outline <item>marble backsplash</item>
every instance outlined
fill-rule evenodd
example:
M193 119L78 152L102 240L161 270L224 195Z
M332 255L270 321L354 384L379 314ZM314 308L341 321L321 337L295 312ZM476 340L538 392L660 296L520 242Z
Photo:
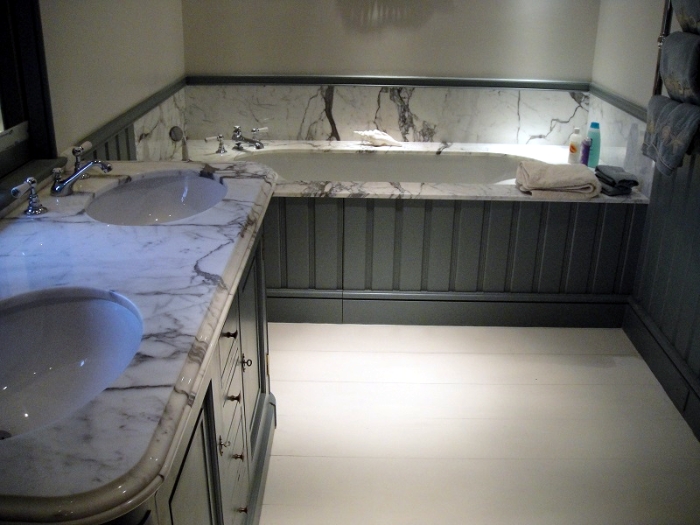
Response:
M578 92L502 89L424 87L222 85L218 86L187 86L186 91L186 118L189 137L203 138L221 133L230 138L234 126L238 124L245 131L255 127L269 127L268 138L278 140L358 140L355 130L379 129L402 141L421 142L456 142L522 144L564 144L575 126L585 127L589 103L587 94Z
M247 137L253 127L268 128L259 138L271 140L359 140L355 130L379 129L402 141L419 142L451 142L513 144L565 145L575 126L585 133L591 121L600 121L603 141L601 159L604 163L622 166L640 179L642 192L649 196L654 164L640 153L645 123L599 98L587 93L550 90L436 87L238 85L208 85L204 86L187 86L135 122L138 160L182 160L182 143L170 140L169 131L172 126L179 125L190 139L200 139L221 134L229 140L235 125L241 126Z

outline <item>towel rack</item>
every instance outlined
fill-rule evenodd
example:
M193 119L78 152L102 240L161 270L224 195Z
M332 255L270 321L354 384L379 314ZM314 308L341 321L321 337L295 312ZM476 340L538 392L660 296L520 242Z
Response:
M660 64L662 48L665 38L669 35L673 12L671 4L671 0L665 0L664 4L664 8L662 21L661 32L657 40L658 47L658 51L654 85L653 92L654 95L660 95L662 91L663 81L660 75Z

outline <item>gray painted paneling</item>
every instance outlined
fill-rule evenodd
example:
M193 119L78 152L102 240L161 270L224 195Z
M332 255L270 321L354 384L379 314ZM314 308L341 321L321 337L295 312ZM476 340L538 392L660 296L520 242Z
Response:
M370 290L393 290L394 278L395 244L396 224L397 214L394 207L394 202L389 200L378 200L368 203L368 212L372 227L370 234L371 238L371 281Z
M349 199L344 202L344 228L343 251L343 288L348 289L363 290L368 288L367 274L368 274L366 261L368 260L367 247L368 214L366 208L366 202L360 199Z
M314 211L314 236L315 242L314 247L315 289L337 289L342 287L342 235L343 231L342 216L342 201L338 199L313 199Z
M569 217L571 205L564 203L546 203L540 227L539 266L537 270L535 291L542 293L555 293L561 290L562 275L564 271L564 263L567 245Z
M517 203L516 210L517 217L514 223L512 238L512 263L509 289L513 292L531 292L534 288L534 278L537 266L538 246L543 205L539 203Z
M494 201L486 204L485 217L485 226L483 230L482 247L482 254L480 268L481 283L480 291L491 292L506 292L506 278L509 259L511 228L514 203Z
M312 260L310 256L312 238L311 234L313 225L310 211L311 199L307 198L286 199L284 208L285 216L285 230L287 251L286 255L287 287L298 289L314 288L311 277L312 273L311 264Z
M465 292L477 291L481 248L481 240L485 208L485 202L473 201L457 202L457 219L453 244L456 255L453 286L454 291Z
M416 291L421 290L421 285L424 262L424 250L426 242L426 221L427 217L426 208L423 203L414 201L398 201L396 205L396 214L400 219L400 229L397 243L394 252L394 270L397 277L398 285L392 288L404 291ZM393 207L393 201L388 200L389 207Z
M633 271L644 205L610 204L479 202L361 199L274 198L269 208L266 227L270 254L265 258L270 288L448 292L478 292L630 294L632 285L623 280Z
M424 264L424 275L422 282L421 289L436 291L450 291L450 277L452 273L451 265L453 261L452 255L454 238L455 201L430 201L429 206L429 220L426 226L426 260Z

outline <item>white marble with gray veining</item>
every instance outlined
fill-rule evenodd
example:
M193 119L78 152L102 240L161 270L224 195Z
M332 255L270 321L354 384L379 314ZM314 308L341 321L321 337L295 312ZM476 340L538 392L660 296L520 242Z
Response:
M227 139L231 137L233 126L239 125L247 132L254 127L268 127L268 131L260 136L264 140L298 141L355 140L354 130L378 129L387 132L397 140L409 142L441 142L483 144L566 145L575 126L585 134L591 121L600 121L602 134L602 159L605 163L619 166L636 175L640 182L639 192L650 197L654 163L640 153L645 123L589 93L548 90L441 87L257 85L209 85L186 87L175 95L179 100L166 103L179 111L154 110L155 114L143 118L149 122L160 119L162 132L149 125L137 125L139 160L181 159L181 148L168 142L167 130L185 119L187 135L196 140L221 133Z
M242 151L234 150L232 141L225 141L226 154L216 154L217 142L190 141L189 149L192 158L204 162L230 162L243 159L264 164L266 154L278 152L305 152L316 155L323 154L331 155L335 152L353 152L376 155L378 164L383 156L398 155L409 152L428 155L462 155L467 163L470 156L482 155L525 157L555 164L565 163L569 152L564 146L511 144L446 144L421 142L413 143L403 143L401 147L389 146L370 146L358 141L263 141L266 145L262 151L247 147ZM518 190L513 183L485 184L423 181L419 182L384 182L352 180L338 180L331 173L326 180L296 180L281 168L275 168L279 176L274 195L278 197L314 197L475 200L497 200L534 201L534 197ZM641 192L633 191L631 195L619 197L598 196L586 202L648 203L648 199Z
M138 160L158 161L163 160L182 160L182 141L172 141L169 134L171 127L177 126L184 131L185 127L185 90L181 89L156 107L135 121L133 125L136 144L136 152Z
M186 115L188 136L196 140L221 133L229 139L236 124L246 131L254 127L268 127L267 140L353 140L353 130L378 129L388 133L396 139L411 142L442 142L566 145L574 127L586 128L588 116L589 97L587 93L544 90L436 87L342 86L249 85L186 86Z
M50 213L31 219L17 210L0 220L0 299L29 291L54 287L79 286L113 290L127 297L137 306L144 320L144 335L138 353L124 373L93 401L58 423L0 442L0 521L18 517L38 521L55 516L78 518L77 513L94 514L155 489L167 471L185 419L213 352L215 334L247 259L277 178L268 168L252 163L238 163L215 172L215 177L228 187L226 197L211 209L191 217L155 226L116 226L99 223L84 213L85 206L97 195L125 181L142 177L156 169L202 169L202 164L115 162L113 172L77 182L74 196L51 198L45 189L39 193Z

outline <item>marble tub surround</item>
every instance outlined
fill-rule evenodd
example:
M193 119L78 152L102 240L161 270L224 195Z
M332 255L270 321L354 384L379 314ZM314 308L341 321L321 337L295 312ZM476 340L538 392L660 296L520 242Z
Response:
M601 158L608 164L623 167L626 171L635 174L640 184L637 190L650 198L654 169L654 162L642 154L641 148L647 123L597 97L591 96L589 119L600 123L602 138Z
M141 117L134 122L134 132L136 143L136 149L137 159L150 161L171 160L182 160L182 142L173 142L168 133L173 126L179 126L184 132L185 128L185 90L181 89L175 94Z
M588 121L589 96L585 93L550 90L438 87L413 87L322 85L318 86L282 85L209 85L186 87L186 120L189 137L199 139L219 134L230 137L235 124L245 131L255 127L269 127L269 140L354 140L354 130L378 129L388 133L395 139L412 142L449 142L565 145L574 127L585 128Z
M332 154L336 152L354 152L371 155L400 155L404 153L421 153L427 155L511 155L556 164L565 164L568 157L568 150L565 146L509 144L448 144L421 142L403 143L401 147L391 146L372 146L359 141L265 141L265 150L247 149L243 151L234 150L230 141L225 141L227 152L223 154L216 154L217 143L196 140L189 143L191 158L207 163L243 160L265 163L265 154L277 152L307 152L311 154ZM513 170L513 182L501 184L484 184L429 182L323 181L300 181L286 180L284 170L278 169L279 178L274 193L276 197L311 197L425 199L531 201L538 199L519 191L514 184L515 170ZM647 203L647 197L634 190L630 195L617 197L600 196L593 198L589 202Z
M158 486L169 466L190 406L200 386L225 309L238 282L274 187L276 176L271 170L258 164L240 163L230 166L212 165L206 169L228 189L223 200L207 211L191 217L155 226L114 226L97 222L83 212L90 201L110 188L163 169L185 169L182 163L115 162L113 172L77 182L72 197L51 198L45 188L39 195L50 213L30 219L17 210L0 221L0 299L43 288L77 286L113 290L133 301L144 320L144 336L137 355L116 382L86 406L58 423L0 442L0 464L4 465L0 482L0 521L21 520L77 519L105 512L147 497ZM186 170L205 168L203 163L188 163Z

